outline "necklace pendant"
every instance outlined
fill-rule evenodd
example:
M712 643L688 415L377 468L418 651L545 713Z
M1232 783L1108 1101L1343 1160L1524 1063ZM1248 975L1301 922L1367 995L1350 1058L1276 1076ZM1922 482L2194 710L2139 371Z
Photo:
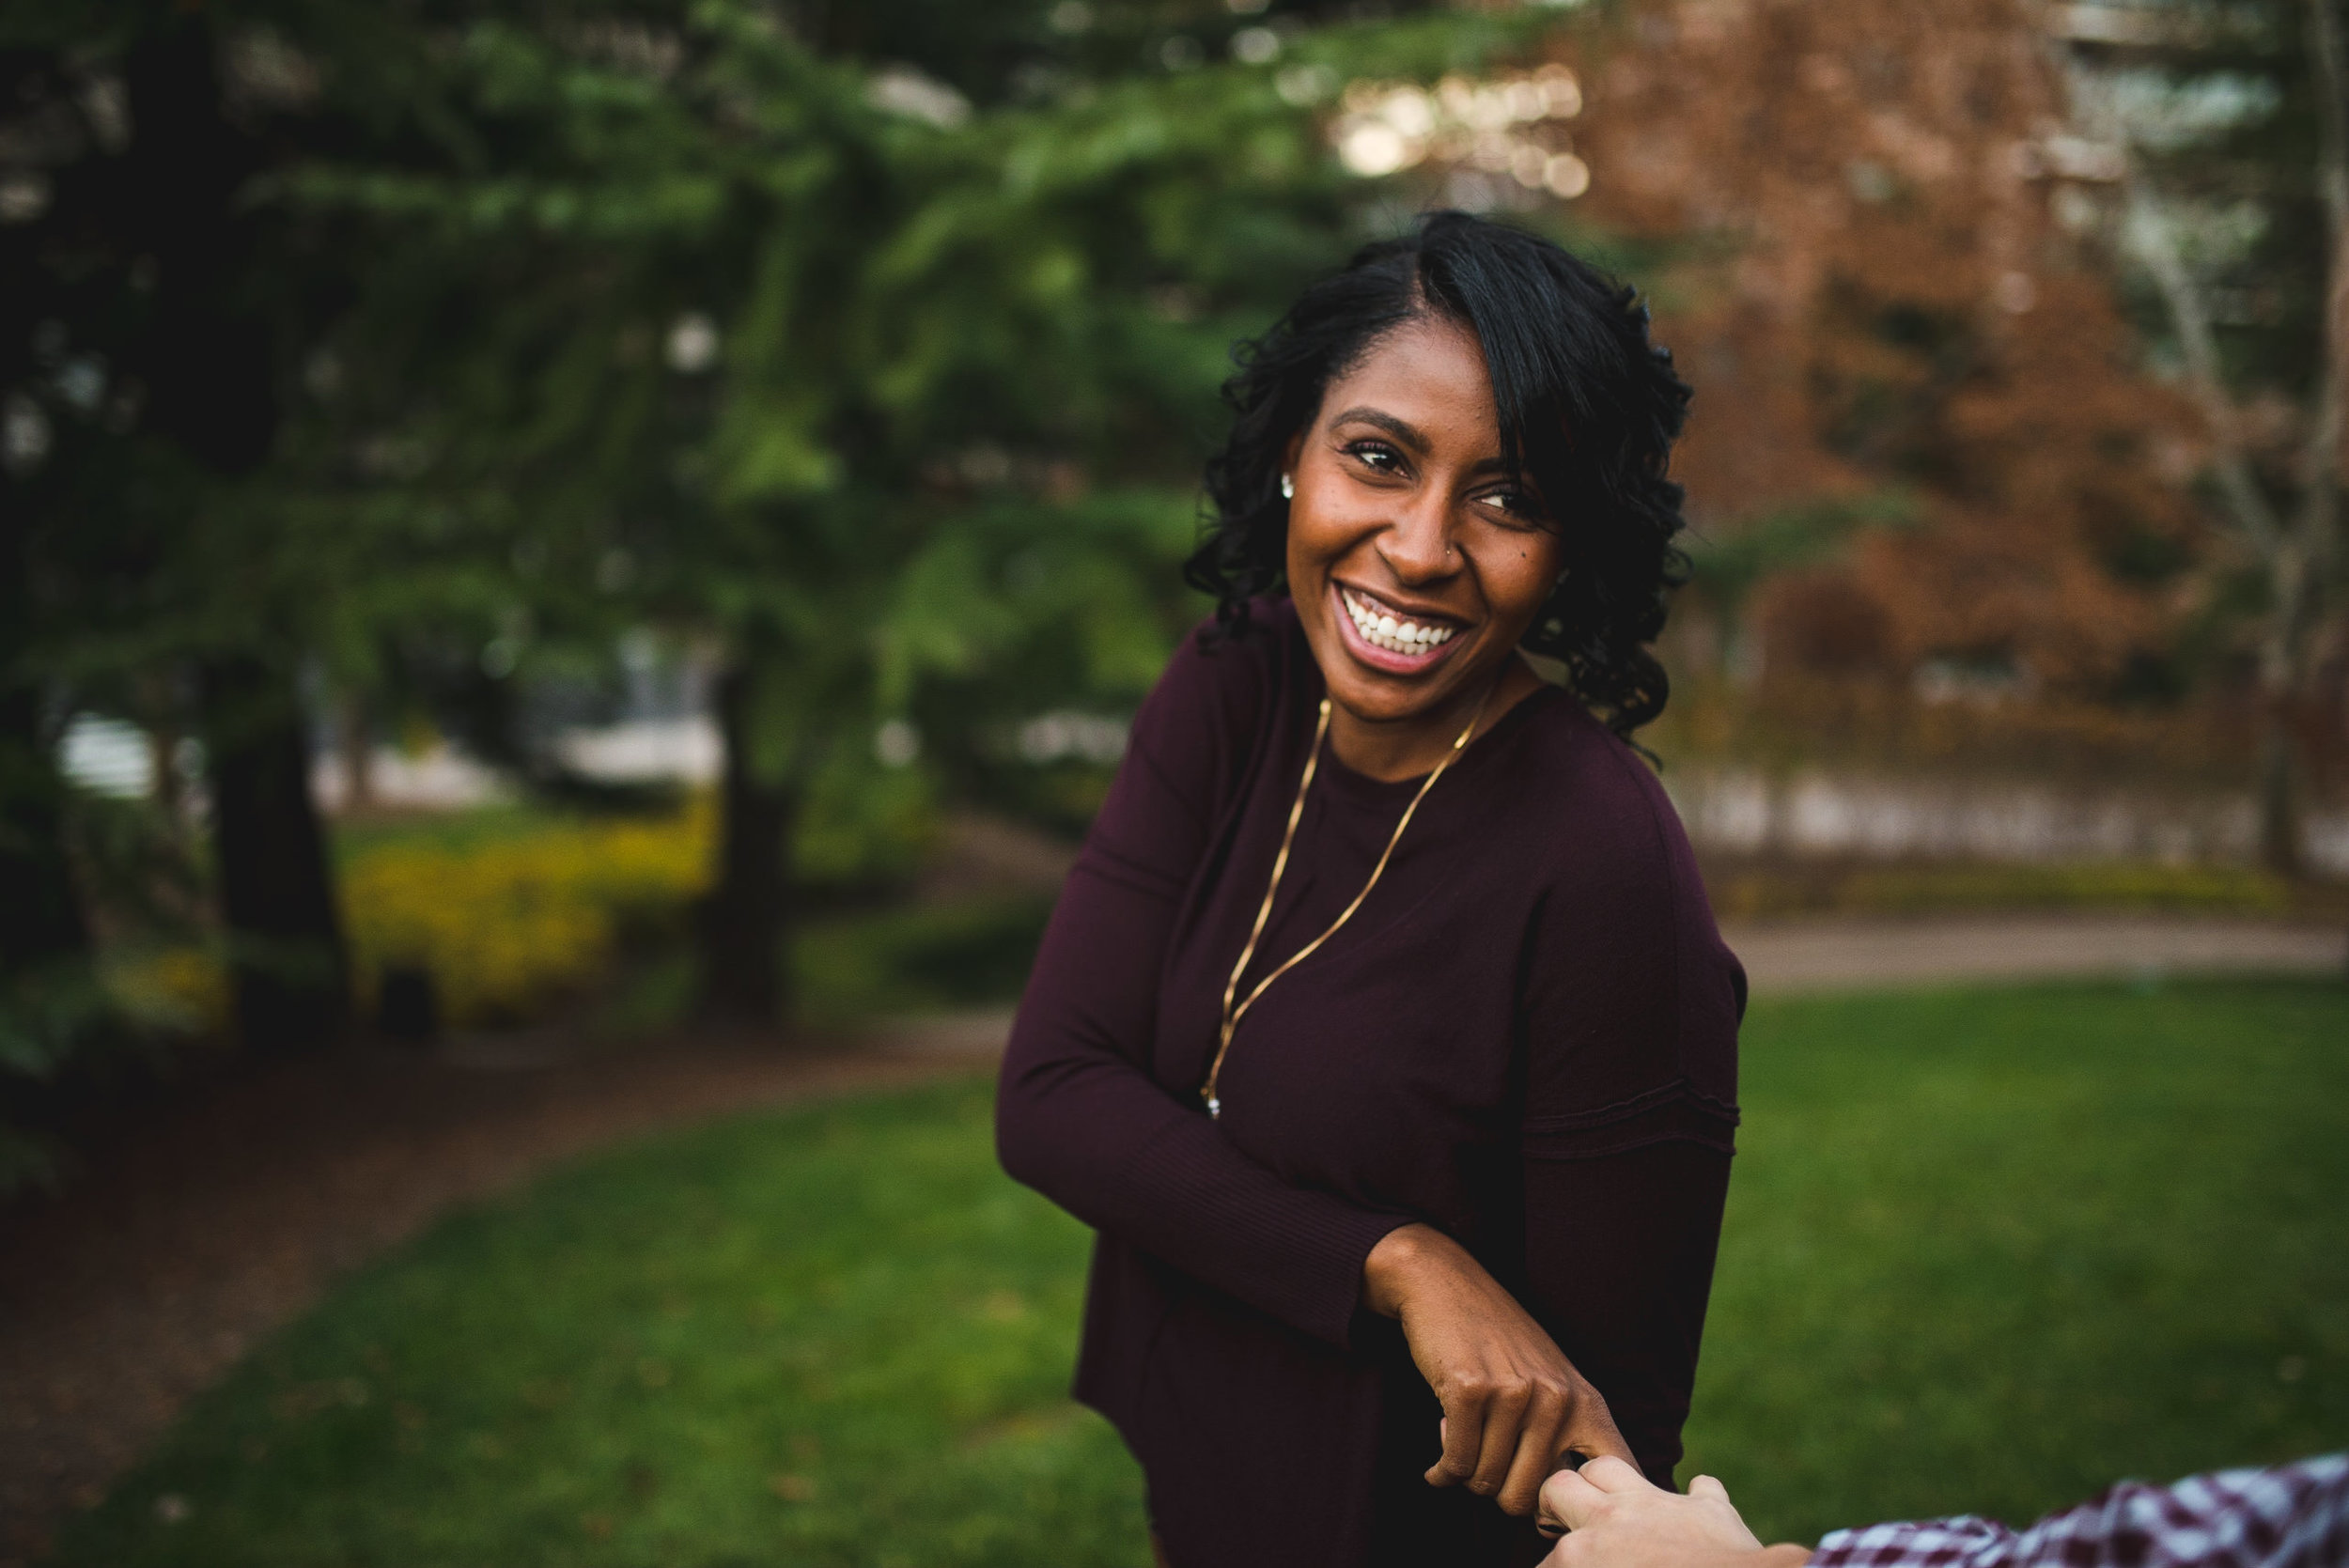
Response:
M1221 1101L1219 1097L1210 1096L1206 1099L1206 1105L1211 1119L1220 1119Z

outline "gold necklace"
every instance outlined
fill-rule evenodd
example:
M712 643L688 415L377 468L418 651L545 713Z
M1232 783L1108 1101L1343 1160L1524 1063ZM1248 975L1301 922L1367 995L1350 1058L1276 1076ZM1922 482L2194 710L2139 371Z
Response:
M1221 1104L1217 1090L1220 1073L1239 1021L1271 984L1320 948L1355 914L1375 888L1416 810L1438 780L1469 744L1499 679L1486 689L1469 722L1408 803L1362 888L1327 929L1260 981L1236 1007L1233 1003L1241 977L1255 953L1282 881L1305 800L1315 776L1332 711L1327 695L1322 699L1314 740L1287 821L1269 881L1248 939L1232 971L1223 993L1219 1044L1200 1093L1212 1118L1220 1118Z

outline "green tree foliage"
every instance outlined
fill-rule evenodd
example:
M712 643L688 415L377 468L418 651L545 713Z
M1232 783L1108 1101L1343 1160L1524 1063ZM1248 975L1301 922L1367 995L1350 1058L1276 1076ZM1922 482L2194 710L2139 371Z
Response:
M877 722L907 715L926 690L962 688L1052 649L1065 689L1130 695L1163 655L1171 620L1162 567L1189 536L1191 485L1229 341L1360 233L1360 218L1308 112L1353 50L1399 47L1378 28L1292 45L1286 69L1169 70L1178 31L1141 68L1084 74L1076 50L1054 77L1045 50L965 90L902 62L832 52L751 8L641 6L474 22L447 34L443 102L466 134L402 166L317 160L284 187L295 210L366 233L381 260L340 340L372 394L326 415L340 446L386 442L412 468L397 489L522 555L526 607L542 621L593 628L600 613L652 617L724 649L725 830L706 950L709 1000L719 1012L765 1022L776 1009L783 850L814 780L869 750ZM1405 34L1422 55L1500 40L1501 28L1448 23Z
M2071 26L2068 48L2078 118L2108 142L2118 169L2118 238L2138 273L2147 321L2206 417L2213 497L2235 535L2257 614L2252 641L2266 723L2261 765L2264 857L2279 871L2297 870L2303 733L2317 729L2327 629L2337 641L2345 601L2340 520L2344 419L2349 419L2349 20L2337 0L2242 0L2225 5L2177 3L2107 8L2111 16Z
M14 846L54 890L41 943L10 941L12 973L86 949L54 830L55 720L91 706L208 740L216 858L249 1038L288 1046L332 1032L344 984L325 862L298 766L320 691L382 703L422 684L459 688L502 729L518 671L592 666L626 629L650 627L720 656L728 758L722 870L708 921L705 976L714 1009L765 1024L776 1016L794 821L812 794L872 795L877 725L925 737L923 770L965 782L985 772L1005 725L1044 706L1129 703L1189 613L1168 567L1188 545L1228 345L1355 242L1403 216L1335 167L1317 117L1345 79L1470 67L1525 36L1531 21L1439 13L1338 23L1306 4L1249 17L1214 4L774 6L741 0L548 0L373 7L351 0L27 0L0 20L0 59L18 107L0 115L0 384L10 420L4 541L26 603L4 631Z
M0 74L8 89L0 242L0 390L7 429L0 491L12 582L0 678L7 685L12 814L59 798L50 757L55 722L67 706L90 704L137 714L166 730L204 727L226 856L221 882L241 1023L257 1047L291 1049L331 1032L344 1005L334 908L305 782L296 667L348 540L299 530L296 501L272 465L282 427L281 365L330 276L287 217L251 200L255 181L287 154L271 137L265 55L228 51L209 21L181 8L11 8L0 36ZM100 1024L86 955L10 935L8 1033L48 1066ZM71 897L61 814L20 843L45 906Z

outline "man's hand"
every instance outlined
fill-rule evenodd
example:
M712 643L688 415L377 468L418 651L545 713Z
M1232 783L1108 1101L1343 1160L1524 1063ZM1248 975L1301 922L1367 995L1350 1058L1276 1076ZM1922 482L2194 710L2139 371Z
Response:
M1807 1548L1790 1545L1765 1548L1746 1526L1720 1483L1708 1475L1694 1478L1685 1497L1653 1485L1633 1467L1610 1456L1587 1461L1579 1471L1559 1470L1541 1488L1538 1512L1544 1529L1570 1531L1544 1561L1543 1568L1798 1568L1810 1556Z
M1465 1249L1433 1227L1412 1223L1392 1233L1374 1249L1364 1266L1364 1300L1374 1311L1399 1319L1415 1363L1442 1405L1442 1456L1424 1477L1434 1486L1463 1484L1518 1516L1532 1514L1543 1479L1569 1453L1630 1455L1598 1391L1572 1365L1548 1334Z

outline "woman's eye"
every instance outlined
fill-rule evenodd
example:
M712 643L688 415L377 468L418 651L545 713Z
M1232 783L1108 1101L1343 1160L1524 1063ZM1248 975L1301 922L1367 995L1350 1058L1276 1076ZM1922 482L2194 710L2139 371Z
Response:
M1359 442L1347 447L1348 454L1377 474L1389 474L1398 472L1402 465L1401 455L1392 447L1374 442Z

